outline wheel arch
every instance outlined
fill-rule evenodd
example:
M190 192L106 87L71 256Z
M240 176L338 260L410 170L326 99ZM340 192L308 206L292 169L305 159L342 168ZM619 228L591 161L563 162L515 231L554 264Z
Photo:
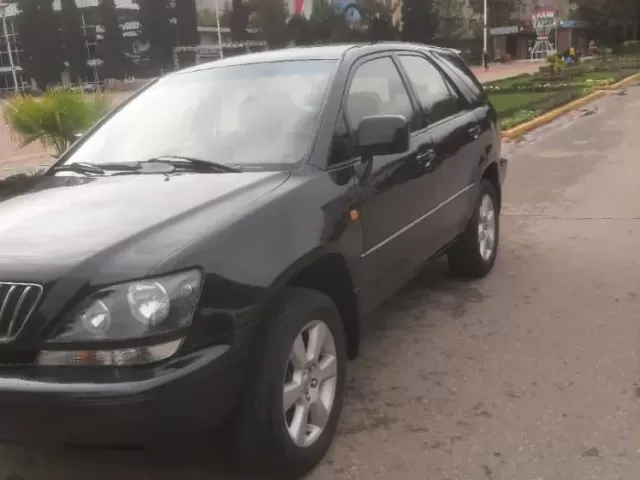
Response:
M502 210L501 209L502 203L502 194L500 181L499 168L497 162L492 162L488 165L487 165L482 174L481 179L485 179L489 181L492 185L495 190L498 197L498 211Z
M268 296L265 303L268 305L277 300L277 295L285 288L291 286L308 288L322 292L332 300L340 314L344 328L347 341L347 354L350 359L355 358L358 354L360 339L359 312L357 292L352 271L344 254L335 248L327 247L320 247L308 253L293 263L278 277L269 290Z

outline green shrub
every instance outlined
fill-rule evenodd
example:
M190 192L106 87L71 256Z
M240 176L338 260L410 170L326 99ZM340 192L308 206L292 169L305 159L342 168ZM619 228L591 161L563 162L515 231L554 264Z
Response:
M616 50L619 53L628 55L631 54L640 54L640 41L636 40L630 40L622 43Z
M21 139L21 147L39 141L47 148L52 148L57 156L63 153L75 140L75 136L89 129L110 110L110 104L106 96L99 94L86 94L79 90L66 88L55 88L47 91L40 99L30 96L19 96L8 102L4 109L3 115L6 122L10 127Z
M549 65L544 65L540 67L539 68L539 73L542 75L551 75L552 73L552 67Z
M566 62L560 55L556 54L555 55L551 55L547 57L546 61L549 68L549 75L556 75L562 72L566 66Z

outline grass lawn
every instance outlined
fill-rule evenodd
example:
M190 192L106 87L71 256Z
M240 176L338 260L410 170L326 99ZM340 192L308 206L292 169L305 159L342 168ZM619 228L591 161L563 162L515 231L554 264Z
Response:
M489 96L492 103L499 115L518 108L523 108L552 94L548 92L523 92L521 93L491 93Z
M616 72L600 71L594 71L585 74L577 78L588 80L594 80L596 81L601 80L614 79L616 75Z

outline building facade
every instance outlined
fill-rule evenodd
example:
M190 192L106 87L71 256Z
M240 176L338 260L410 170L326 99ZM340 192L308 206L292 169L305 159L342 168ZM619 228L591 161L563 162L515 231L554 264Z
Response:
M573 46L577 51L586 52L588 37L588 25L583 22L571 21L570 17L576 6L569 0L514 0L514 8L509 23L490 29L492 53L495 59L519 59L542 58L553 52L563 52ZM554 12L555 25L547 32L543 30L536 32L536 26L533 21L534 14L541 11ZM540 39L544 37L545 33L548 33L548 44L540 46Z
M4 8L4 14L6 22L6 32L2 26L0 44L0 90L10 90L14 88L13 73L14 68L21 89L31 83L23 74L24 53L21 45L19 32L16 26L16 18L20 13L16 3L8 3ZM96 47L104 32L101 22L101 13L99 7L100 0L75 0L81 15L81 24L84 35L87 65L91 67L92 74L84 80L89 84L98 82L100 61L96 53ZM138 16L140 7L135 0L114 0L118 14L120 25L126 40L127 51L125 53L134 58L141 47L138 39L140 29L140 25ZM60 12L61 8L60 0L52 0L54 12ZM66 83L70 80L64 73L60 82Z

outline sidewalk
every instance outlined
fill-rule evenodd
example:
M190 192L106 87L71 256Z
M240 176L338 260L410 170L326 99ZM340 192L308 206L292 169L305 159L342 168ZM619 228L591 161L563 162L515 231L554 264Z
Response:
M473 66L472 70L481 82L488 82L516 76L524 74L531 74L537 72L540 66L546 62L542 60L540 61L533 61L513 63L504 64L502 63L496 63L490 64L488 71L485 71L484 67L480 66Z

